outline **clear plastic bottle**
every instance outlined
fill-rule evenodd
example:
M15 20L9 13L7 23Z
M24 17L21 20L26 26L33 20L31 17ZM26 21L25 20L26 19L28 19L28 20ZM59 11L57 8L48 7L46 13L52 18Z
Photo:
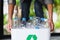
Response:
M40 23L40 17L34 17L33 22L33 24L35 29L39 29Z
M30 30L31 26L31 23L27 22L26 24L26 28L29 28Z
M33 22L33 17L29 17L29 19L26 25L27 28L33 28L33 25L32 20Z
M40 17L34 17L33 19L33 23L34 25L40 22Z
M49 28L50 29L48 22L48 19L44 18L41 18L42 22L43 23L41 23L44 28Z
M13 28L17 28L18 26L18 20L17 15L13 20Z
M18 26L18 14L16 13L18 13L16 9L15 8L14 13L13 17L14 15L13 20L13 28L17 28Z
M26 18L22 18L21 27L26 27Z
M38 18L38 16L35 20L35 27L36 29L45 28L49 28L48 21L47 19L43 18Z

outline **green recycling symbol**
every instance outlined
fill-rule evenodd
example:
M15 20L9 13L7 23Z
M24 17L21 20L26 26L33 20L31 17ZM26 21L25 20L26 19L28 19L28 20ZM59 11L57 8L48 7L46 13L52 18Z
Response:
M37 40L37 36L35 35L28 35L27 39L25 40L31 40L32 37L34 39L32 40Z

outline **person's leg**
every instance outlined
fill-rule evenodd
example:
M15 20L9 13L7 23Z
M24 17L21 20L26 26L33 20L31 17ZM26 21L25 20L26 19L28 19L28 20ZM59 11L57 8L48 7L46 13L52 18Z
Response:
M21 1L21 5L22 13L22 17L20 18L26 18L27 21L29 19L29 15L30 11L29 12L30 8L31 0L24 0L22 3L22 0L19 1Z
M37 17L44 18L44 14L43 10L42 5L38 0L35 0L34 6L35 12Z

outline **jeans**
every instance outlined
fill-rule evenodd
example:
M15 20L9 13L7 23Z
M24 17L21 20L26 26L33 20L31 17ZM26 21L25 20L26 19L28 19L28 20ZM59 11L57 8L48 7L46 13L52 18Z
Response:
M22 15L22 19L23 17L26 18L27 21L29 18L30 9L31 1L33 0L25 0L22 2L21 3ZM44 18L44 14L42 6L44 3L42 4L43 3L39 2L39 0L35 0L34 5L35 13L37 17ZM23 0L19 0L21 1Z

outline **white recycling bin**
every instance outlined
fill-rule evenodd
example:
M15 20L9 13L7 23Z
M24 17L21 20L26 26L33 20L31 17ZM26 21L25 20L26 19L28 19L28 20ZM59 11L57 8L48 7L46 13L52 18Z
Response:
M49 28L45 28L35 29L29 29L25 28L25 29L16 28L12 28L11 31L11 40L50 40L50 29Z

